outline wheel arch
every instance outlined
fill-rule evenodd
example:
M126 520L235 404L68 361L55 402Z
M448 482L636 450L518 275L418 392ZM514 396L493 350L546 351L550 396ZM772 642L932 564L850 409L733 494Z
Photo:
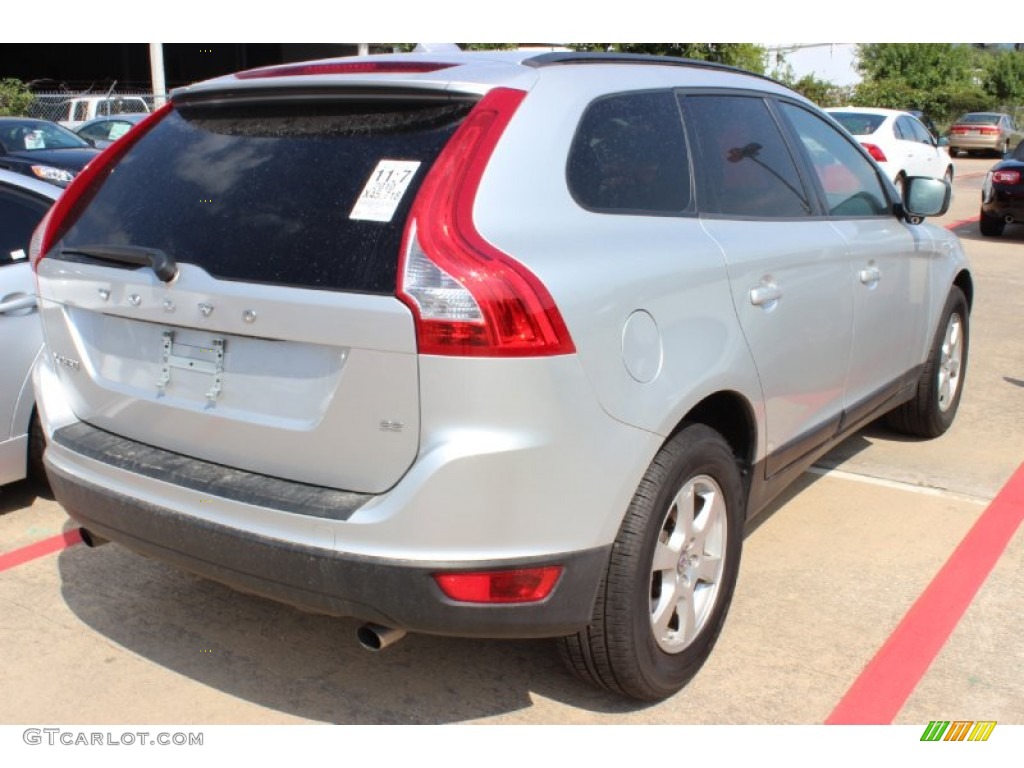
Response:
M960 271L954 279L953 285L957 287L963 292L966 299L969 311L973 309L974 289L973 280L969 272L965 269Z
M744 475L747 475L755 460L757 445L757 423L752 405L742 394L732 390L722 390L706 397L690 409L667 437L666 443L688 425L697 423L705 425L719 433L729 445L739 462Z

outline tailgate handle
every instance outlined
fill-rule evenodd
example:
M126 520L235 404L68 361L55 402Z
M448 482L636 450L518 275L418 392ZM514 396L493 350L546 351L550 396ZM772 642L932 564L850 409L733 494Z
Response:
M62 254L80 255L99 260L116 262L122 264L151 267L159 279L167 284L176 277L178 271L176 262L172 256L158 249L134 246L112 245L97 245L95 246L79 246L62 250Z

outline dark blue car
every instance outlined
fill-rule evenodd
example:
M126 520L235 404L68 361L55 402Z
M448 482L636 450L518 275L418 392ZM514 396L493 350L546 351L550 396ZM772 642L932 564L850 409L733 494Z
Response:
M1021 141L1013 152L1008 154L989 171L983 184L980 217L980 228L982 235L990 237L1002 236L1006 223L1024 223L1024 141Z
M1 117L0 122L0 168L32 177L65 187L100 151L72 132L50 121L25 118Z

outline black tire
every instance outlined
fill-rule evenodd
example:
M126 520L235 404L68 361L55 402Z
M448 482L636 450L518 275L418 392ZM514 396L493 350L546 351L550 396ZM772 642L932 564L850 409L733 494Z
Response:
M1002 235L1005 227L1005 223L1003 219L987 215L983 210L980 215L979 227L982 235L988 237L998 237Z
M599 592L591 624L578 634L559 640L561 656L570 670L592 684L640 700L662 700L679 691L704 665L720 633L733 595L739 567L745 511L745 494L739 466L727 442L713 429L698 424L686 426L659 451L636 491L616 539ZM693 626L688 632L680 606L693 608ZM664 565L678 556L674 566L654 570L656 552ZM701 521L696 531L677 525L688 519ZM655 628L655 615L660 619L661 630Z
M969 348L969 315L965 296L958 287L952 286L928 358L922 371L914 398L891 412L887 419L890 426L900 432L926 438L938 437L949 429L956 415L965 383Z
M45 438L37 412L33 409L29 430L27 465L27 475L32 482L47 483L47 478L44 467L43 456L46 444Z

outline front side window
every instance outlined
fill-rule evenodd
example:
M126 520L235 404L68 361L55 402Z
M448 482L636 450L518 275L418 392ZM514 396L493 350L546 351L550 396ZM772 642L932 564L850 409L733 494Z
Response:
M691 201L689 165L686 144L678 109L672 92L663 91L614 95L601 99L590 106L582 118L570 151L567 168L569 189L579 204L588 209L608 213L681 213L690 208Z
M742 96L689 95L681 98L685 120L695 141L695 153L701 167L700 206L704 212L729 216L760 218L780 218L803 217L810 214L811 206L793 159L771 112L762 98Z
M802 142L825 195L829 214L838 217L867 217L885 215L890 212L890 206L882 184L873 166L851 142L828 123L805 109L789 103L782 103L781 111L789 120Z

